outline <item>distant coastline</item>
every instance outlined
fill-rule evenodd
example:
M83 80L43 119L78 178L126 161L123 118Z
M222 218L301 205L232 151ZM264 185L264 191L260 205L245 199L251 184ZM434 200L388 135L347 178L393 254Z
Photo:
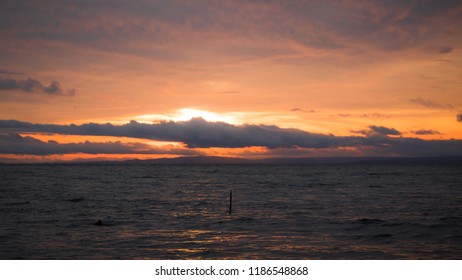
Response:
M167 165L219 165L243 165L247 164L251 165L256 164L308 164L345 164L352 163L375 164L383 163L384 164L414 164L418 163L451 164L462 164L462 156L436 157L316 157L310 158L306 157L300 158L277 158L251 159L231 157L205 156L194 156L192 157L160 158L158 159L143 159L113 160L92 160L70 161L36 162L38 163L23 162L14 162L8 163L6 162L0 163L0 165L11 164L144 164Z

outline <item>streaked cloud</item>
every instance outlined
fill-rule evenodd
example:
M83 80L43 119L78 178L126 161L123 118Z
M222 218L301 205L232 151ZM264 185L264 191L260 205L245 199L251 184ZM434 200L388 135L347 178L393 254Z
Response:
M411 132L417 135L441 135L443 134L439 132L436 130L432 130L423 129L414 131Z
M0 74L13 75L24 75L24 73L12 71L4 70L0 70Z
M380 1L359 2L355 1L233 1L229 2L215 1L142 1L125 2L104 0L97 2L62 3L58 1L47 1L46 5L38 1L31 3L18 1L2 5L0 26L5 30L15 24L5 35L25 40L38 40L52 42L63 42L74 45L114 52L128 53L160 59L174 60L183 59L189 56L189 51L175 44L188 42L193 52L201 53L197 46L202 46L209 55L218 54L247 59L276 58L325 55L333 53L351 53L373 49L379 51L393 51L417 47L429 48L424 44L448 29L444 24L446 20L452 20L455 29L460 21L456 10L462 6L458 1L397 1L393 3ZM453 49L449 45L433 47L440 53L448 53ZM207 39L208 45L200 42L203 37Z
M454 51L454 48L449 46L440 46L438 47L431 47L427 48L428 51L433 53L442 54L446 54L450 53Z
M452 105L448 104L442 104L431 100L425 99L418 97L420 98L413 98L409 100L410 102L421 105L428 108L441 109L449 110L453 110L455 109Z
M386 119L391 117L388 115L383 114L379 113L373 113L371 114L363 114L362 113L361 118L374 119Z
M303 109L299 108L294 108L289 111L295 112L304 111Z
M289 111L294 112L298 112L309 113L313 113L317 112L313 109L308 110L296 107L297 108L293 108Z

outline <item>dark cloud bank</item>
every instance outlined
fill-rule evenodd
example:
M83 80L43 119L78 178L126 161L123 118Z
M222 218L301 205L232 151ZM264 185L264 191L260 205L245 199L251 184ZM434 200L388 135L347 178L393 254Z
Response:
M5 135L0 135L0 154L17 154L38 155L67 154L79 153L92 154L166 154L189 155L198 155L201 153L188 149L167 149L169 148L156 149L149 145L138 143L107 142L98 143L87 141L79 143L73 143L61 144L55 141L49 141L45 142L28 136L24 137L17 134L9 134Z
M48 95L52 95L71 96L75 95L75 90L63 90L58 82L52 81L47 87L40 82L32 78L28 78L24 80L20 80L9 78L0 78L0 90L12 90L25 92L30 93L34 92L35 93L40 93Z
M182 142L189 148L207 148L211 147L234 148L257 146L273 149L297 149L301 148L316 149L351 147L357 147L365 156L374 155L403 156L449 156L462 155L462 140L428 140L400 137L401 133L395 129L378 126L370 126L364 136L336 136L329 134L322 134L312 133L296 129L288 129L267 125L234 125L222 122L208 122L200 118L195 118L188 121L175 122L171 121L152 124L139 123L134 121L123 125L89 123L80 125L69 125L35 124L13 120L0 120L0 130L10 135L3 137L0 143L2 153L20 153L23 149L14 145L28 144L31 150L35 145L36 149L28 152L38 154L43 150L47 150L47 153L57 153L52 149L68 149L74 152L97 153L94 149L100 153L103 144L109 146L118 153L139 153L150 148L144 147L128 146L119 142L97 143L59 144L53 141L38 143L36 139L17 136L13 134L30 132L51 133L74 135L119 136L166 141ZM185 151L176 151L180 154Z

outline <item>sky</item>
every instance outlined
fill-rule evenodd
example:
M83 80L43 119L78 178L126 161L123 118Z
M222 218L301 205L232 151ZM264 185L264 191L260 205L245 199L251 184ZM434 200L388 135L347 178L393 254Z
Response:
M254 158L283 157L378 156L418 157L462 155L462 2L445 0L385 1L180 1L108 0L44 1L14 1L0 1L0 162L34 162L173 157L206 155Z

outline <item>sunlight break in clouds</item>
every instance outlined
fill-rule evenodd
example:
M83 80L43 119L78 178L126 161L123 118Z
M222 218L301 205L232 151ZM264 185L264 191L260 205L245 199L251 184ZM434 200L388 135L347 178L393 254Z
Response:
M216 122L225 122L233 124L237 124L239 123L235 117L230 114L219 114L203 110L194 109L188 108L183 108L174 113L170 115L166 115L150 114L138 116L134 117L134 120L145 123L150 123L158 121L186 121L190 120L194 118L201 118L207 121Z

